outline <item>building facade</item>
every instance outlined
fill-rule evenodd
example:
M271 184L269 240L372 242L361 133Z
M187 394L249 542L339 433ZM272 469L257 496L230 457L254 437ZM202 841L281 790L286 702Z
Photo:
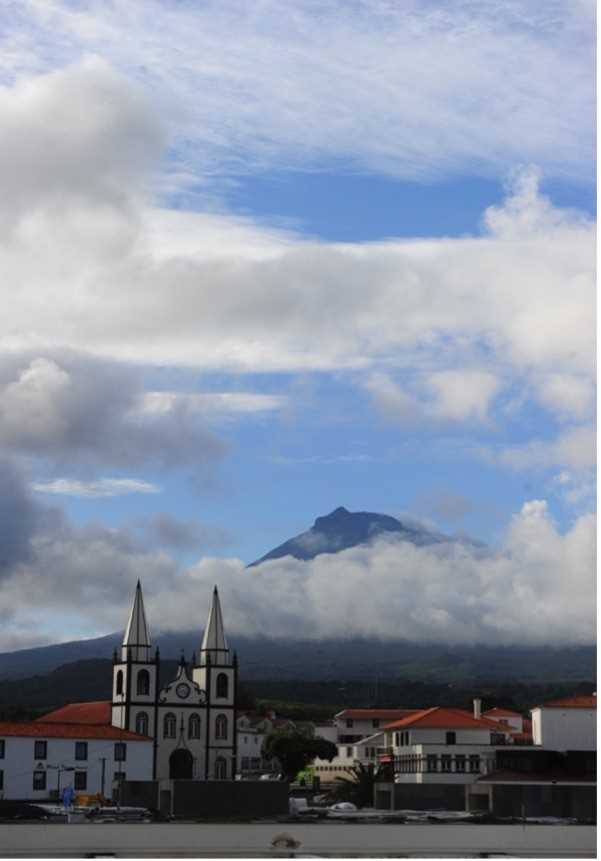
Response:
M236 697L238 670L236 654L231 655L226 640L218 591L214 589L211 608L197 659L193 657L191 668L182 658L175 679L159 688L160 656L158 649L153 653L146 617L141 587L138 583L120 654L114 656L111 724L116 727L150 737L153 741L152 779L233 779L236 773L237 747L236 718Z
M149 780L152 776L152 743L150 739L109 726L98 726L72 723L34 721L30 722L0 722L0 799L39 800L60 799L62 790L70 785L76 793L110 795L114 784L122 779L137 780Z
M568 697L543 704L532 709L532 727L534 744L550 750L565 751L596 751L596 734L597 712L596 694Z

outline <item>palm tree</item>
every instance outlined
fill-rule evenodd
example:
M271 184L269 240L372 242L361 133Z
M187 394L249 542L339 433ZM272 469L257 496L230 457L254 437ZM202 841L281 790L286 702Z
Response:
M383 776L383 769L373 763L364 764L359 762L353 766L346 769L351 777L336 777L338 784L334 791L339 800L351 801L359 807L374 806L374 786Z

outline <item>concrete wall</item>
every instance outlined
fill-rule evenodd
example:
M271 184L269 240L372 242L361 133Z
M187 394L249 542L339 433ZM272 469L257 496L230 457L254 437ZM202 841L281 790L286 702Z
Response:
M534 743L552 750L596 750L596 709L562 708L542 708L532 710Z
M211 781L207 782L185 781L172 781L172 808L174 816L180 818L192 818L239 817L259 818L280 815L288 813L288 803L289 788L287 783L278 781Z
M128 778L140 780L152 779L152 741L126 741L126 762L119 762L114 759L115 739L80 739L88 744L88 760L75 760L75 746L77 739L47 738L47 757L43 760L34 760L34 742L44 738L5 737L5 758L0 760L0 771L4 771L4 789L0 795L5 799L41 800L48 799L58 786L58 770L47 767L61 765L71 767L87 773L87 787L80 792L87 794L101 793L102 764L100 759L105 758L105 795L110 796L114 773L124 771ZM39 767L46 771L46 789L33 791L33 772ZM61 771L61 789L74 783L74 771Z
M379 809L400 810L404 809L421 810L433 809L456 810L466 810L466 791L464 785L439 784L432 785L416 784L411 785L385 782L387 783L376 783L374 796L375 806Z
M596 816L596 786L568 786L536 785L492 785L492 809L494 814L502 817L543 816L572 817L582 820L593 820Z

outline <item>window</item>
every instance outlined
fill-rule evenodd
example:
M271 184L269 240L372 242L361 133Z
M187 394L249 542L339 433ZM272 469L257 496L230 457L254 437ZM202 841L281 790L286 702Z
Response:
M222 714L219 714L216 719L215 726L215 735L216 739L226 739L228 732L228 724L226 715Z
M346 747L346 757L348 758L352 758L353 754L353 748L351 747Z
M444 753L441 757L441 772L450 772L452 767L452 757L449 755L444 755Z
M227 763L224 757L218 757L215 761L215 779L221 780L227 778Z
M150 673L145 669L143 669L138 672L137 677L137 685L136 689L137 695L148 695L150 691Z
M117 742L114 746L114 760L118 762L122 762L126 760L126 744L122 742Z
M75 790L84 791L87 789L87 771L75 771L74 776L74 781L73 786Z
M47 775L46 771L42 770L37 770L33 772L33 791L41 791L46 790L46 781Z
M126 773L123 771L115 771L114 774L114 778L113 776L114 781L120 782L125 781L126 777Z
M469 771L473 773L475 772L479 772L480 768L480 755L469 755Z
M373 728L379 728L380 724L380 720L378 719L374 719L373 718L372 723Z
M244 744L247 744L248 742L248 736L244 736L243 740Z
M0 791L2 791L4 787L4 771L2 770L0 770Z
M244 770L248 770L250 766L250 764L249 766L250 761L249 757L242 757L241 762L241 769Z
M261 762L260 758L252 758L251 761L251 768L256 770L261 768Z
M5 741L4 739L0 739L0 759L4 758L5 756Z
M167 713L164 718L163 725L163 738L175 738L176 734L176 718L175 714L171 713Z
M346 727L348 728L352 728L353 726L353 720L351 719L346 719Z
M34 746L34 760L43 760L47 758L47 741L35 741Z
M201 720L199 714L194 713L189 716L188 735L190 739L200 739L201 735Z
M116 695L123 695L123 672L119 669L116 676Z
M450 731L446 732L446 744L448 745L452 745L456 744L456 733L453 731Z
M461 773L465 772L466 768L466 759L465 755L457 755L455 758L455 768L456 772L461 772Z
M145 712L140 712L136 714L135 725L135 729L136 733L143 735L148 735L149 721L148 714Z
M228 676L224 673L219 673L216 680L216 698L228 698L229 684Z
M88 742L75 742L75 760L87 760L88 756Z
M258 744L258 739L256 736L254 739L254 743L255 745Z
M427 761L426 759L427 769L428 772L437 772L438 768L438 756L429 754L431 755L427 755Z

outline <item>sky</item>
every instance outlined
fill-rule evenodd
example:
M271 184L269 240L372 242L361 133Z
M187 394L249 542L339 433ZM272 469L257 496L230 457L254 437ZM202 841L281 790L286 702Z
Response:
M595 638L595 289L594 4L588 0L455 0L255 0L97 0L7 0L0 10L0 289L4 295L0 344L0 645L3 651L109 633L124 627L136 580L142 580L151 630L203 627L213 583L218 585L230 634L403 637L425 642L590 644ZM303 562L289 558L246 569L246 565L340 505L414 520L451 537L434 550L388 540ZM486 547L456 540L467 535Z

